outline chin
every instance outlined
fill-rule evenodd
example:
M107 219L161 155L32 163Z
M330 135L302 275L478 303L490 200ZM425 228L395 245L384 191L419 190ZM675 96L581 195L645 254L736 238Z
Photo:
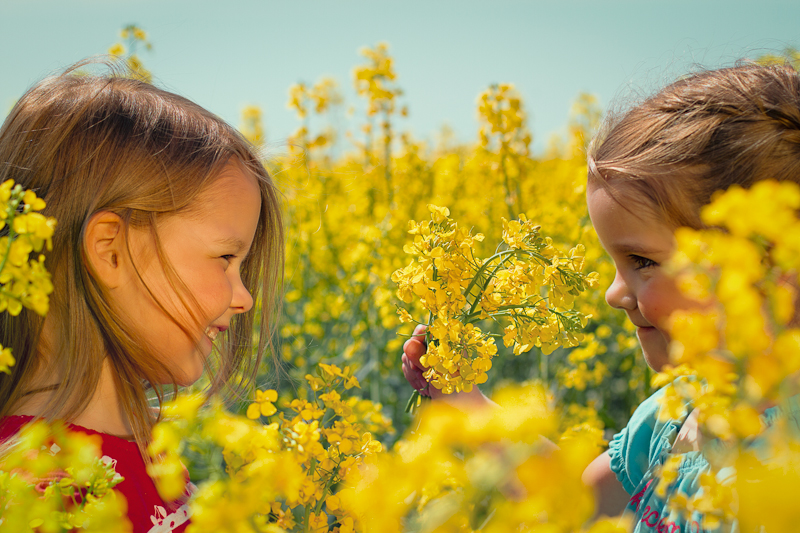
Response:
M661 372L664 366L670 362L668 355L665 351L661 353L653 354L649 351L643 348L643 353L645 361L651 369L657 372Z
M185 362L185 364L173 369L175 379L178 386L184 387L192 385L201 378L205 370L204 361L198 354L194 354L190 360Z
M641 330L637 333L640 343L645 361L650 368L659 373L670 361L668 347L668 342L662 333L652 328L648 328L648 331L642 332Z
M178 385L186 387L191 385L198 381L202 377L204 369L202 365L200 365L199 368L194 368L190 370L184 371L178 376Z
M196 375L188 376L184 375L180 376L176 376L176 384L180 387L188 387L192 385L199 380L202 374L198 374Z

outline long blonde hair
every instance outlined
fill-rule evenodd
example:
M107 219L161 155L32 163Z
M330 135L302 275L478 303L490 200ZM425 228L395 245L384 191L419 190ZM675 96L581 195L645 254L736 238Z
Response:
M241 268L242 282L260 305L260 322L256 325L253 312L235 315L217 357L209 362L212 392L233 390L254 376L265 353L271 350L281 293L284 255L280 195L250 144L233 128L193 102L145 83L111 74L100 76L76 74L72 68L62 75L45 79L29 90L16 104L0 131L0 182L10 178L35 192L48 203L44 214L56 217L58 224L46 262L55 282L47 324L52 324L56 346L50 346L54 374L61 377L42 416L70 421L84 410L98 384L104 357L109 357L122 405L140 449L144 449L156 418L148 404L147 389L152 387L161 403L165 395L164 375L178 389L173 375L111 304L106 290L93 273L84 248L84 233L90 217L101 210L118 214L128 227L148 229L156 239L159 257L173 288L184 286L165 256L158 239L157 222L167 216L186 211L198 194L214 180L229 161L236 161L258 180L262 201L258 226L251 250ZM29 392L25 389L44 363L40 350L44 320L32 312L24 312L20 317L0 317L0 344L11 348L17 361L9 375L0 375L0 416L5 416ZM191 313L195 302L184 302ZM188 335L187 326L173 319ZM254 347L254 331L261 332Z

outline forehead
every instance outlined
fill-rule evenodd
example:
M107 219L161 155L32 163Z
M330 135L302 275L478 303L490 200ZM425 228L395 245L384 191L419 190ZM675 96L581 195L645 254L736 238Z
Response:
M624 213L647 222L670 225L659 208L650 201L642 197L636 189L623 183L616 183L612 186L594 179L589 179L586 191L587 205L591 218L593 210L597 215L620 215Z
M247 206L250 210L255 209L258 214L261 210L262 194L258 179L237 162L228 162L218 174L210 179L193 199L183 209L172 214L199 221L217 216L224 211L235 213Z
M260 199L261 193L257 178L247 171L237 162L230 162L225 165L216 178L212 179L208 185L200 192L196 199L197 203L217 204L223 201L240 201L244 199Z
M674 228L655 213L656 209L642 202L625 202L627 196L612 192L609 188L590 180L587 189L587 206L592 223L601 241L606 249L614 245L620 245L624 244L632 247L636 241L658 241L671 242Z
M185 209L162 218L159 227L159 232L183 232L186 241L193 240L200 242L218 241L238 244L238 248L248 248L252 242L258 228L262 223L262 202L261 191L258 180L252 173L246 171L237 163L229 163L213 178L189 204Z

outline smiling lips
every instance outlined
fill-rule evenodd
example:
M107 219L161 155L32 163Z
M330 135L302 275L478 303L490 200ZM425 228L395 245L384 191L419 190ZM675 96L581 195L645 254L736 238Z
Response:
M226 330L228 328L224 326L210 326L205 329L205 334L211 341L215 340L218 334Z

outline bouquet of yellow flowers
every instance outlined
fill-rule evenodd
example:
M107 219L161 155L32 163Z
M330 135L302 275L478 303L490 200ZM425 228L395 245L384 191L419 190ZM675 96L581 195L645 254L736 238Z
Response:
M475 243L483 240L483 235L466 231L450 218L449 208L430 205L431 219L423 222L409 221L409 232L415 238L403 250L416 258L406 267L395 271L391 278L398 286L397 295L404 303L411 303L416 298L429 314L427 324L428 350L421 362L428 367L425 377L435 387L447 393L472 390L473 385L485 382L492 358L498 353L494 334L482 331L476 322L490 320L504 325L503 342L517 355L537 346L546 355L560 346L576 346L582 339L580 332L589 317L574 309L575 297L597 283L598 274L584 274L584 247L580 244L562 255L549 238L541 235L540 228L521 214L518 220L503 220L503 241L490 258L482 259L474 255ZM398 311L402 322L415 321L407 309L400 307Z

